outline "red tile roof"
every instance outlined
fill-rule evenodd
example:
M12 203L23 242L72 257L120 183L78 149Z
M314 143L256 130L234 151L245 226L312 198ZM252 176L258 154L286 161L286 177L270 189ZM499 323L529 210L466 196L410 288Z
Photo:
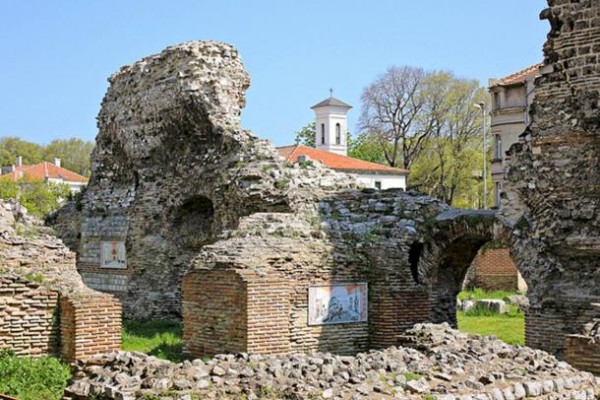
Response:
M407 169L393 168L388 166L370 162L310 147L301 145L292 145L276 148L280 155L290 162L295 163L300 156L307 156L311 159L321 162L326 166L335 170L348 172L368 173L386 175L408 175Z
M55 164L48 162L44 162L34 165L29 165L17 166L14 171L5 174L0 176L0 179L9 179L16 182L20 179L39 181L42 181L48 179L60 179L64 181L85 183L88 182L88 178L61 167L56 166Z
M540 63L528 67L524 69L507 76L496 81L493 86L507 86L522 83L529 78L534 78L540 75L539 69L544 65Z

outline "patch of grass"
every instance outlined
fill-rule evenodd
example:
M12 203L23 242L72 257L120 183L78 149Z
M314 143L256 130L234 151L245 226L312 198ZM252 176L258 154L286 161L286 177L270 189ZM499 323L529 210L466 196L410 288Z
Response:
M423 377L423 375L415 373L409 372L404 373L404 375L407 382L415 380L417 380Z
M458 329L462 332L483 335L494 335L499 339L507 343L515 345L524 345L524 315L518 312L501 315L479 316L466 315L462 312L457 312Z
M475 288L474 290L464 291L460 292L457 297L462 300L471 298L474 299L503 299L508 296L513 295L518 293L507 291L485 291L479 288Z
M70 370L69 366L62 363L57 358L47 357L34 358L18 357L11 350L5 349L0 351L0 393L17 397L21 400L57 400L61 398L67 381L70 376Z
M124 351L138 351L174 362L182 362L185 358L183 354L182 327L178 322L155 320L143 321L135 320L130 321L124 321L122 335L123 342L122 347Z

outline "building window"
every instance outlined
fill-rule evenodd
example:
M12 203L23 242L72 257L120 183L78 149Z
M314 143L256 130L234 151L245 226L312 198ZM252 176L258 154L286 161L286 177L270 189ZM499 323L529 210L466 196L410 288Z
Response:
M379 190L381 190L382 186L381 181L375 181L375 188Z
M500 99L500 93L498 92L494 92L493 95L493 108L496 110L501 108Z
M500 134L496 134L495 136L495 140L494 149L495 149L494 158L500 160L502 159L502 139Z
M340 123L337 123L335 128L336 130L336 145L340 145L341 143L341 127Z
M325 144L325 124L322 123L321 126L321 144Z
M497 209L500 209L501 205L501 197L502 187L501 182L496 182L495 185L495 205Z

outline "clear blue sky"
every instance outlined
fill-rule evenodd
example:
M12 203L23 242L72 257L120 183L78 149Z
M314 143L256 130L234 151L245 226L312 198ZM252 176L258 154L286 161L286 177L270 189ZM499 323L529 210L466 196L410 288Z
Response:
M293 143L294 132L315 118L309 107L328 96L332 86L335 96L354 106L349 115L349 130L356 131L362 89L391 65L408 65L450 70L460 76L477 79L484 85L489 77L501 77L542 60L542 47L549 24L538 19L539 12L547 6L545 0L379 0L375 1L355 0L147 0L143 1L117 0L35 0L3 1L0 16L0 136L16 135L33 142L46 143L55 138L78 137L92 141L97 133L95 117L107 86L107 78L121 66L160 51L167 46L190 40L207 39L229 42L238 48L251 78L246 107L242 115L243 126L261 137L270 139L277 145Z

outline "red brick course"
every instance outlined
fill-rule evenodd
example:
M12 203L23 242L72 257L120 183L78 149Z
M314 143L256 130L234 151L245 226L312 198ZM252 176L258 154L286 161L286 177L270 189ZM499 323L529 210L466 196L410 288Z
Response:
M121 315L122 311L120 302L112 296L98 293L91 293L84 295L61 296L60 304L61 356L69 361L86 358L95 355L121 349Z
M487 290L501 290L514 291L518 290L518 272L515 264L511 257L509 248L499 248L495 249L485 249L480 251L475 258L474 262L476 273L475 282L475 286Z
M579 335L568 335L565 339L565 361L577 368L586 371L591 372L597 375L600 375L600 343L594 342L590 337Z

